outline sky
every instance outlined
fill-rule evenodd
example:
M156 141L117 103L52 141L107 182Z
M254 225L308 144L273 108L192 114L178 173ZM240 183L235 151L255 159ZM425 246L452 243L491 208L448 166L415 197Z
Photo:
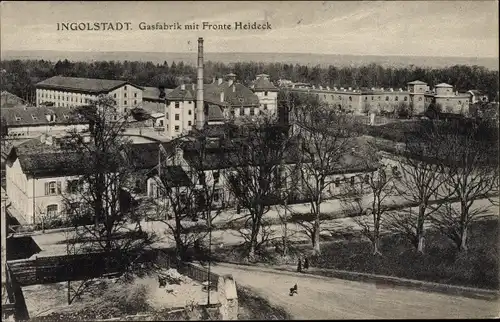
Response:
M1 37L0 50L114 51L171 52L196 52L197 37L204 37L206 52L265 52L368 55L486 57L498 57L499 43L499 23L498 0L484 1L330 1L294 2L276 1L198 2L194 1L172 2L73 2L60 1L28 2L0 2ZM139 23L154 24L158 22L187 24L204 22L225 23L234 26L234 22L269 22L271 30L190 31L186 30L139 30ZM130 22L132 31L57 31L57 22Z

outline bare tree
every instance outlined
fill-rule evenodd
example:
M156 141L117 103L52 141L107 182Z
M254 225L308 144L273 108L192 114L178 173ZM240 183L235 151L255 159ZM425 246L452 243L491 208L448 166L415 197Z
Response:
M436 213L432 218L433 223L447 236L454 242L460 251L467 251L468 230L471 224L481 216L487 209L483 207L472 208L477 200L489 197L491 193L498 192L498 127L492 122L487 122L476 120L470 120L466 122L460 121L439 122L435 125L441 127L439 141L441 145L440 150L442 154L441 160L444 164L444 171L445 181L443 185L442 194L459 200L459 209L449 205Z
M352 140L355 135L355 124L353 118L338 110L331 109L315 100L311 99L300 106L295 107L294 118L301 142L301 152L302 160L300 168L303 188L311 206L311 212L315 218L313 230L314 235L312 239L314 254L320 254L320 224L321 206L328 188L333 182L333 178L329 175L339 169L339 162L346 153L352 149Z
M251 261L255 260L256 251L268 241L259 237L262 233L261 229L264 222L264 215L269 211L272 204L279 204L281 196L279 189L279 182L281 178L280 170L283 159L290 159L292 156L290 152L292 141L289 135L287 126L273 124L269 119L261 118L257 124L246 124L242 126L243 133L239 138L235 138L231 141L235 149L225 155L229 168L226 176L228 188L238 205L244 209L246 213L241 216L245 221L243 228L239 230L248 245L248 257Z
M66 172L74 174L74 180L69 181L63 194L64 208L69 223L75 228L67 237L68 253L73 254L102 253L104 267L92 268L103 273L113 270L124 272L130 269L133 264L149 247L156 239L155 234L145 232L141 226L141 219L145 216L131 197L130 192L134 178L134 171L125 161L124 155L128 149L130 143L121 136L121 130L126 122L114 112L115 103L111 98L102 96L91 105L75 109L75 113L89 121L89 131L85 133L72 131L60 143L63 150L61 166Z
M186 260L190 248L198 252L203 251L202 247L204 240L208 237L208 247L211 248L211 227L215 219L220 213L224 205L224 201L220 182L223 163L214 162L219 158L218 152L213 150L220 150L220 144L211 142L204 131L200 131L190 138L173 142L171 151L160 152L160 157L155 178L158 191L158 200L160 207L161 221L166 224L172 237L175 242L178 260ZM198 225L194 226L193 222L198 222L200 217L205 220L205 225Z
M377 172L365 173L363 180L357 183L353 181L349 184L344 184L342 188L345 197L342 201L343 207L345 211L351 214L356 214L353 218L356 223L361 229L361 233L372 242L374 255L380 255L380 245L381 231L384 217L391 208L390 199L394 194L393 174L387 172L384 165L381 165ZM364 159L367 164L372 164L379 161L379 157L375 147L369 145L364 150ZM368 191L368 199L366 200L367 193Z
M443 183L445 178L443 174L443 164L438 160L440 156L440 145L438 142L438 137L428 122L423 121L415 133L407 133L404 151L395 157L396 161L392 169L393 176L395 177L395 184L398 194L411 203L418 205L418 210L414 212L410 210L390 215L388 219L388 225L390 229L406 237L419 253L424 253L425 223L432 214L439 209L441 203L436 204L432 207L429 206L429 201L437 198L439 190ZM448 196L441 196L445 203Z

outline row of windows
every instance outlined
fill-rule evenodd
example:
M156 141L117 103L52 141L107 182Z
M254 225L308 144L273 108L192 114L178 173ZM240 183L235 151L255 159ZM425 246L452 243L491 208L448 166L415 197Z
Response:
M117 94L115 92L114 94L114 98L116 99L117 98ZM127 93L124 93L124 98L127 98ZM134 93L134 97L137 98L137 93Z

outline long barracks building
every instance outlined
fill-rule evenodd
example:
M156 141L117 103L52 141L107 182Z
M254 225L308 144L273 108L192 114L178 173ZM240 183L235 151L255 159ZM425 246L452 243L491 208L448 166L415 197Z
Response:
M472 99L471 93L461 93L453 90L453 86L448 84L442 83L437 85L431 90L427 83L418 80L407 83L407 89L379 88L363 88L359 89L347 88L334 88L318 86L318 87L300 83L285 86L291 91L316 95L320 101L324 102L330 105L338 107L356 114L365 114L372 111L377 112L392 112L399 106L403 104L407 105L408 107L412 106L415 114L423 113L432 102L441 106L443 112L460 113L467 113Z

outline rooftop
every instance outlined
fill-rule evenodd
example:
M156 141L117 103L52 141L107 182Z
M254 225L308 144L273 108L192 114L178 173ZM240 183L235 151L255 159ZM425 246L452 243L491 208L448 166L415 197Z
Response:
M408 85L426 85L428 84L424 82L419 80L414 80L416 81L409 82Z
M34 126L52 124L58 125L73 124L86 124L87 121L73 113L74 110L68 107L59 107L55 108L42 106L38 107L17 106L2 110L2 119L3 117L9 127L28 126ZM48 120L47 115L52 117L50 121Z
M65 77L61 76L54 76L54 77L47 79L36 84L36 88L51 89L57 89L71 91L77 91L86 93L97 94L105 94L115 89L128 84L137 88L142 89L142 88L136 85L129 83L128 81L122 80L93 79L89 78Z
M264 74L260 74L254 82L251 88L255 91L278 91L278 89L274 84L269 81L268 77L269 76Z
M25 104L25 101L21 98L7 91L2 91L0 94L0 108L7 108Z
M441 83L434 86L436 87L440 87L453 88L453 86L449 84L445 83Z
M160 98L160 89L157 87L143 87L143 100L148 101L159 101L163 102L165 98ZM168 94L174 90L172 89L168 89L164 89L165 94Z

